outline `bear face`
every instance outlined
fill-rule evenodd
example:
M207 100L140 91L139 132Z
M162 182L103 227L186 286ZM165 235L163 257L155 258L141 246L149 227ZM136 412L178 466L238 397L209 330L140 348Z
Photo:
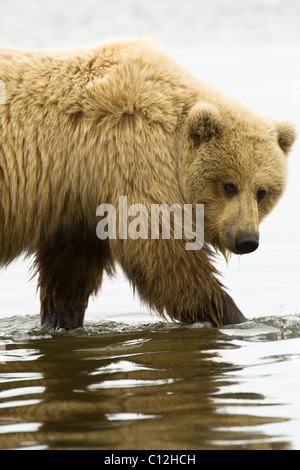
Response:
M186 138L189 143L186 149L189 155L185 155L183 186L184 197L190 203L204 204L205 224L205 239L226 257L231 253L241 254L253 252L259 246L259 225L262 220L273 208L283 193L286 184L287 172L287 155L295 139L295 128L288 122L277 122L269 120L240 111L239 117L230 109L219 109L216 105L208 103L197 103L189 112L186 122Z

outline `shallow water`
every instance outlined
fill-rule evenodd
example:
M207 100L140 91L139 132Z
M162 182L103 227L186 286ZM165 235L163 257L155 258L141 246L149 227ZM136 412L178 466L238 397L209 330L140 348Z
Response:
M5 449L194 449L299 449L300 437L299 372L300 360L300 316L255 319L241 326L211 329L199 324L187 327L172 323L146 322L119 323L109 322L99 326L89 321L85 327L68 334L64 330L51 334L41 331L38 317L6 317L0 320L0 347L0 448Z

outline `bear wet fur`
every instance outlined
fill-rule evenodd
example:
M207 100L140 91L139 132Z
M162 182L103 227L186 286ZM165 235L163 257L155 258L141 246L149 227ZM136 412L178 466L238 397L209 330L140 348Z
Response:
M7 49L0 50L0 78L5 85L5 103L0 105L0 261L4 267L23 252L34 255L41 301L41 320L44 327L70 329L82 326L89 296L97 293L101 286L103 271L113 274L115 263L119 263L142 301L161 315L184 322L208 321L217 326L245 321L244 316L218 280L210 245L224 254L250 252L258 246L259 223L272 209L284 191L287 171L287 155L295 138L294 127L288 122L279 122L259 116L232 99L198 80L152 43L144 40L124 40L90 49L65 52L35 52ZM128 205L141 202L150 210L151 204L204 204L206 246L199 250L185 250L186 239L176 239L171 231L171 240L129 239L99 240L96 235L96 209L99 204L108 203L118 208L119 195L127 195Z

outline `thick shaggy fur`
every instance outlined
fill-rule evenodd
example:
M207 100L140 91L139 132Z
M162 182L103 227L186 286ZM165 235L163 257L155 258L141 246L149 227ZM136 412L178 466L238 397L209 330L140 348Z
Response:
M111 203L117 208L119 195L126 195L130 204L141 203L149 207L153 203L205 203L205 240L224 253L234 250L234 241L237 231L246 229L258 232L259 221L269 212L283 192L286 178L286 156L295 138L292 125L261 118L239 104L199 81L182 68L166 54L147 41L132 40L113 43L86 50L66 52L27 52L5 49L0 50L0 78L6 86L6 103L0 106L0 262L5 266L23 251L35 254L40 286L42 323L46 326L72 328L81 326L89 296L96 293L101 285L103 269L113 274L115 261L119 263L143 301L161 315L186 322L209 320L216 326L243 321L244 317L218 281L209 250L185 251L185 239L157 240L99 240L96 236L96 207L102 203ZM236 196L228 199L223 190L225 183L234 183L239 190ZM266 198L258 204L256 194L261 187L266 191Z

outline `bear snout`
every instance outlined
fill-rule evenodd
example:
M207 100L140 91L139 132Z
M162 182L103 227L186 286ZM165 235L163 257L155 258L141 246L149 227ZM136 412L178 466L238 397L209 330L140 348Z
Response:
M256 233L244 231L240 231L237 235L235 241L235 245L236 253L241 254L251 253L257 249L259 245L259 235Z

